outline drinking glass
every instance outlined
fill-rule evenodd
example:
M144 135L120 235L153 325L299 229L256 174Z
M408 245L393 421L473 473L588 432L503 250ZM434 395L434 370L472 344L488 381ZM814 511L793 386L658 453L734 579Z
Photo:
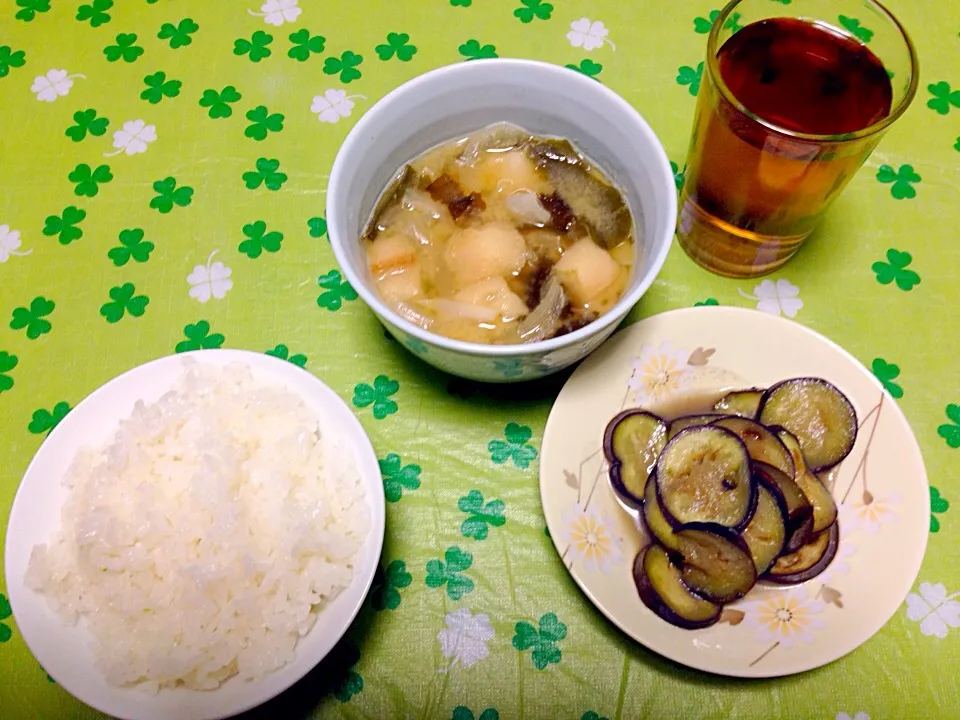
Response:
M721 275L742 278L767 274L787 263L818 224L827 209L871 153L890 126L904 113L914 96L918 85L918 63L914 46L898 20L878 2L870 0L733 0L719 14L709 35L678 218L678 240L689 256L702 267ZM721 71L721 51L734 34L760 21L773 28L801 20L833 33L838 45L856 43L856 56L874 58L873 68L889 76L889 112L877 116L871 124L834 134L800 131L804 121L788 122L766 105L764 94L751 93L752 110L732 92ZM826 79L818 102L799 111L813 127L830 121L837 89ZM773 29L766 39L769 53L783 52L785 41ZM737 71L733 43L725 59L727 78ZM845 66L854 87L865 74L849 67ZM769 69L753 68L762 84ZM821 82L821 70L817 69L809 82ZM744 95L750 88L740 83ZM848 109L861 107L855 102Z

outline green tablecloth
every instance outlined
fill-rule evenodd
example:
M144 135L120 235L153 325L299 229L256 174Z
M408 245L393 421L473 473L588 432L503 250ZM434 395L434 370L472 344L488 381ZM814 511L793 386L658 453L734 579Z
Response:
M381 459L388 510L383 574L363 613L328 663L264 711L264 717L580 718L947 718L960 716L960 519L951 506L960 503L960 241L956 219L960 178L960 8L947 0L889 2L918 43L923 75L917 99L835 205L821 230L783 271L763 281L722 280L697 268L677 247L631 319L690 304L730 304L784 314L837 340L877 374L913 424L929 470L933 511L927 557L910 600L873 640L836 664L782 681L746 682L703 675L666 662L617 632L573 585L546 535L538 495L537 454L545 420L562 378L532 386L487 389L440 375L392 342L340 276L325 236L325 181L335 153L356 119L389 89L431 68L476 57L521 56L569 65L616 90L641 111L682 169L711 13L717 6L705 1L517 0L266 1L106 0L2 0L0 18L0 529L5 523L21 475L50 428L91 390L132 366L177 350L223 346L270 352L307 367L353 404ZM0 594L0 717L17 718L95 717L55 684L29 653ZM555 613L554 652L522 650L529 626ZM436 587L437 559L460 562L462 583Z

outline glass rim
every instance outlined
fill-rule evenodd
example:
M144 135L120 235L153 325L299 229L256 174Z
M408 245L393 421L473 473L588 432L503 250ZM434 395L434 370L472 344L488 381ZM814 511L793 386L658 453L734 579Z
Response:
M835 134L815 134L799 132L783 127L760 116L745 107L725 83L720 72L718 57L719 45L719 35L731 13L746 0L730 0L714 22L708 37L706 62L708 70L722 98L743 114L769 130L793 139L820 142L843 142L861 139L877 133L885 129L902 116L916 95L919 83L919 60L915 46L903 25L885 6L876 0L863 0L874 7L896 27L907 48L910 62L910 83L905 94L884 118L860 130L851 133Z

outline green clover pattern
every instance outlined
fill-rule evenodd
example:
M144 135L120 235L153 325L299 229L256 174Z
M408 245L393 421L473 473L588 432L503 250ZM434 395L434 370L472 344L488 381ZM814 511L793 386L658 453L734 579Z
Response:
M163 214L171 212L175 206L182 207L188 206L192 201L194 191L192 187L186 186L178 186L175 177L168 177L153 183L153 190L158 193L150 202L149 206Z
M904 291L909 291L921 282L919 274L908 268L913 259L909 252L901 251L891 248L886 253L886 262L878 261L873 264L872 268L878 282L883 285L888 285L895 282L897 287Z
M12 616L12 612L9 600L4 594L0 593L0 643L7 643L12 637L12 630L9 625L4 621L9 621Z
M113 0L92 0L91 4L83 4L79 6L75 17L79 21L84 21L88 22L93 29L111 21L111 17L108 11L114 6Z
M278 359L285 360L299 367L304 368L308 360L307 356L299 353L291 355L288 346L284 344L278 344L272 349L265 352L266 355L278 358Z
M567 636L567 628L554 613L547 613L540 617L537 628L527 621L517 622L514 629L515 633L512 642L514 648L520 652L531 649L531 660L534 667L539 670L545 670L549 665L561 663L563 653L557 644Z
M292 45L288 51L288 57L303 63L308 60L312 54L319 54L325 51L326 38L320 35L312 36L307 28L303 28L289 35L289 39Z
M109 258L116 267L122 267L132 260L137 263L146 263L150 258L150 254L155 248L154 244L144 239L144 231L138 228L122 230L119 235L119 245L110 249L107 254Z
M65 401L60 401L50 410L42 408L34 411L30 422L28 426L28 431L33 434L48 434L64 419L71 409L69 404Z
M137 35L134 33L121 33L116 36L116 44L108 46L104 48L103 52L108 62L115 62L122 60L127 63L132 63L144 53L144 49L136 45Z
M898 200L905 199L912 199L916 197L916 191L913 185L921 181L921 176L916 173L911 165L905 163L897 171L888 165L880 165L876 177L879 182L891 185L890 190L892 197Z
M93 169L88 164L83 163L76 165L75 169L68 174L68 178L71 182L76 183L75 194L79 196L93 197L97 195L101 185L109 182L113 179L113 175L108 165L102 164Z
M0 45L0 78L4 78L8 75L11 68L18 68L24 66L26 56L25 51L21 50L14 51L11 46L5 45Z
M955 404L951 403L946 406L945 411L946 416L951 422L940 425L937 429L938 435L944 439L950 448L960 448L960 404Z
M283 128L285 116L279 113L271 113L266 106L261 105L246 112L246 117L251 123L244 131L245 136L256 141L262 141L266 139L271 132L280 132Z
M688 86L688 91L690 95L694 97L698 95L704 67L704 63L700 62L695 68L688 66L681 66L676 77L676 82L682 86Z
M949 509L950 505L949 501L941 495L940 490L932 486L930 488L930 504L931 508L930 525L930 533L938 533L941 528L941 522L937 515L943 514Z
M52 325L46 318L52 313L56 306L55 302L39 295L31 301L28 307L17 307L13 311L9 327L14 330L25 329L27 338L35 340L50 332Z
M181 81L173 79L167 79L166 72L160 71L144 77L144 82L146 89L141 92L140 98L152 104L158 104L165 98L174 98L179 95L182 85Z
M186 325L183 330L185 340L180 341L175 347L175 352L180 353L199 350L221 348L225 340L224 334L216 333L211 333L211 327L209 322L205 320L200 320L196 323Z
M384 493L387 502L396 503L402 498L404 490L411 491L418 489L421 484L420 476L421 472L421 466L414 464L402 465L401 457L393 452L378 460L380 471L383 479Z
M9 373L15 369L19 363L19 357L6 351L0 351L0 393L11 390L15 383L14 379Z
M283 234L278 231L267 231L266 221L259 220L252 223L244 225L242 230L247 239L241 242L238 247L239 251L251 259L259 258L263 252L276 253L281 249Z
M46 218L42 233L47 236L57 236L60 245L68 245L83 236L83 230L77 226L86 216L86 212L75 206L67 206L60 215L51 215Z
M509 422L504 429L505 440L492 440L488 445L488 451L491 455L491 460L496 464L500 465L512 460L514 466L520 469L526 470L537 456L537 450L528 443L532 436L532 431L530 427L520 425L514 422Z
M356 291L349 282L343 280L341 273L337 270L332 270L318 278L318 285L325 290L317 297L317 305L330 311L337 311L342 307L343 303L355 301L358 297Z
M379 567L371 592L373 606L377 611L390 610L395 610L400 606L402 599L400 590L410 586L412 582L412 576L407 570L405 561L400 560L394 560L384 569Z
M567 64L565 67L580 73L586 76L599 81L599 75L603 68L602 64L593 61L589 59L584 59L578 64Z
M314 217L307 220L310 236L316 238L320 238L327 234L327 229L328 229L326 220L322 217Z
M335 57L327 57L324 63L323 72L328 75L339 75L339 80L345 84L358 80L362 77L361 71L357 69L363 62L363 57L348 50L343 52L339 58Z
M532 22L536 19L545 20L550 20L553 9L553 5L542 0L521 0L521 7L515 9L513 15L523 23L528 24Z
M461 523L461 535L478 540L483 540L487 538L490 527L501 527L506 523L505 512L505 503L501 500L492 500L484 504L484 495L478 490L474 489L458 500L457 507L469 516Z
M466 60L485 59L494 58L498 57L495 46L491 44L482 44L476 39L469 39L463 44L459 46L458 51Z
M960 90L952 90L951 85L945 81L929 84L927 88L932 97L927 102L927 107L942 115L946 115L950 112L951 108L956 108L960 109Z
M417 51L417 47L409 43L410 37L408 33L398 33L392 32L387 35L385 43L376 46L375 50L380 60L385 61L389 60L394 57L402 62L409 62L413 58Z
M140 317L144 314L150 299L144 295L137 295L134 283L125 283L110 289L109 293L110 301L101 306L100 313L108 323L114 324L118 322L127 314L133 317Z
M160 40L168 40L171 49L176 49L188 46L193 42L192 35L199 29L199 25L195 21L190 18L184 18L176 25L169 23L164 23L157 35Z
M21 8L15 15L16 19L21 20L25 22L29 22L35 19L37 13L43 13L47 12L51 9L50 0L17 0L16 5Z
M66 136L75 142L81 142L88 135L99 137L105 134L109 125L109 120L104 117L98 117L96 109L89 109L82 111L78 111L73 114L73 119L75 124L67 128L65 132Z
M398 411L398 403L391 398L399 391L400 386L399 382L392 380L387 376L381 374L375 378L373 384L360 383L355 386L352 401L354 406L361 409L372 406L372 412L375 419L382 420Z
M457 706L452 712L451 720L499 720L499 712L493 708L488 708L481 711L479 715L475 716L472 710L465 706ZM469 3L470 0L465 0Z
M433 559L427 562L425 582L428 587L435 588L445 587L447 595L452 601L458 601L474 590L474 583L472 579L462 574L471 568L473 561L472 553L462 551L459 547L451 546L445 552L443 560Z
M882 358L877 358L872 361L871 368L873 373L881 383L886 391L895 399L899 399L903 397L903 390L901 386L893 381L900 376L900 369L897 365L889 363Z
M249 60L254 63L258 63L262 60L270 56L272 52L269 46L273 39L273 36L261 30L257 30L252 35L250 39L240 38L235 41L233 53L237 56L242 56L246 55Z
M242 176L245 184L248 189L257 189L262 185L269 190L274 191L279 190L283 184L287 179L287 174L278 171L281 162L277 159L261 158L256 159L255 170L246 172Z
M863 26L859 20L855 18L842 15L838 15L839 24L859 40L865 44L869 43L875 33Z
M227 85L219 92L211 88L205 89L199 102L201 107L208 108L208 114L211 119L218 119L229 118L234 113L231 104L239 101L242 97L241 93L232 85Z

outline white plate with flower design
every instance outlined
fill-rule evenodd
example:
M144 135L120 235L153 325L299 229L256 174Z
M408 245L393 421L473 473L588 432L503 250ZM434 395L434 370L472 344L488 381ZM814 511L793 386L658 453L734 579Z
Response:
M929 489L920 450L905 417L872 374L840 347L797 323L752 310L718 307L702 307L673 311L646 319L618 333L579 367L560 393L545 428L540 469L541 498L549 531L564 564L591 601L628 635L652 650L675 661L703 671L738 677L773 677L801 672L830 663L859 647L881 629L902 604L917 576L925 551L929 522ZM806 583L786 588L759 583L746 597L726 607L718 624L699 630L680 629L659 618L640 601L631 574L634 557L649 542L643 526L618 500L610 486L601 444L607 422L624 408L641 406L667 416L696 411L696 405L718 397L726 390L760 386L797 376L820 376L837 385L850 399L858 415L859 431L853 451L832 474L833 492L840 509L840 545L836 557L823 573Z

